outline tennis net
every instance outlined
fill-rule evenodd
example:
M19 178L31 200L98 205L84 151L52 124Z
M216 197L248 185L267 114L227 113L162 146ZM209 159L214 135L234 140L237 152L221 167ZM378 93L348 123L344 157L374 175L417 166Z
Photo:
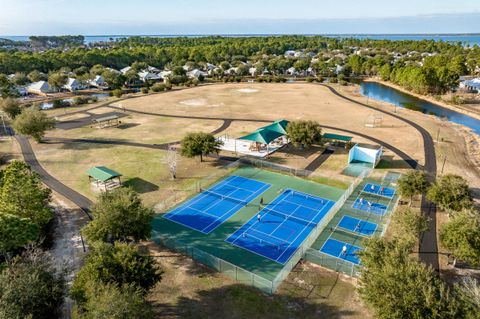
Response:
M222 199L223 200L227 200L233 202L235 202L241 204L245 206L248 204L248 201L243 200L225 195L220 194L212 191L210 190L201 190L201 194L202 193L214 196Z
M352 236L357 237L361 237L368 238L372 236L374 232L375 231L373 231L369 233L365 233L363 229L353 230L345 228L340 226L336 226L332 231L333 232L339 232Z
M280 212L277 211L267 207L265 207L263 211L265 213L270 213L277 216L285 219L292 220L296 221L307 226L311 225L316 226L318 223L312 220L308 220L297 217Z

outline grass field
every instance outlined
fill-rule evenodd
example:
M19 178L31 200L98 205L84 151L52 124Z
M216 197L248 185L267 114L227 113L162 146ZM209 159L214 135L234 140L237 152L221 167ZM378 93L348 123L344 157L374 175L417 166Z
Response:
M310 264L299 264L293 271L274 296L268 296L254 288L238 284L230 278L194 262L190 258L170 251L150 243L147 247L160 265L164 271L161 282L149 292L148 299L154 307L156 317L169 319L186 318L209 318L216 319L233 318L272 319L337 318L360 319L369 319L373 316L360 301L355 291L354 284L348 280L343 280L335 273Z

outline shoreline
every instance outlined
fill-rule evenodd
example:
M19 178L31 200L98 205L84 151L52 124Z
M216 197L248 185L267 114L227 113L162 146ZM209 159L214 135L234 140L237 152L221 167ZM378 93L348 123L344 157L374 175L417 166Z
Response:
M400 86L387 81L382 80L374 78L367 78L362 81L367 82L372 82L380 84L397 90L403 93L408 94L412 96L425 101L436 105L439 107L445 108L466 115L470 116L476 119L480 120L480 114L478 113L463 109L463 108L451 105L446 103L442 101L439 101L430 96L416 93L410 91Z
M460 124L451 122L448 122L451 127L462 135L465 143L466 154L468 155L467 160L470 162L477 172L480 172L480 135L478 135L470 128ZM400 89L393 85L384 85L388 86L408 94L410 94L421 99L422 99L422 95L415 95L404 89ZM439 118L433 115L420 113L423 115L433 120L439 120ZM376 82L380 84L384 84L383 81L372 80L370 78L367 82ZM393 104L386 102L375 100L376 102L381 103L385 103L389 106L395 106ZM406 109L404 109L410 112L418 112ZM358 90L357 93L361 96L363 96ZM360 85L355 84L356 88ZM442 106L437 103L437 105ZM425 99L424 100L431 102Z

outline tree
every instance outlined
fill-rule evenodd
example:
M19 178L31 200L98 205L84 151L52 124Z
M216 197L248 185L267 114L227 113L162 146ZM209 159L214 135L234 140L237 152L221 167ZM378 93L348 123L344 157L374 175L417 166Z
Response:
M29 81L29 79L25 73L20 72L16 72L12 78L11 77L11 82L19 86L26 85Z
M123 96L123 91L120 89L115 89L111 92L114 97L121 98L122 94Z
M13 122L13 128L20 134L32 136L37 142L41 142L44 135L47 130L54 128L55 124L55 120L49 117L43 112L35 108L30 108L24 110L21 114L17 116Z
M125 242L128 238L136 241L149 239L151 231L151 223L154 213L152 209L143 206L138 194L130 188L118 188L112 191L104 193L100 195L97 202L92 208L92 213L95 219L82 229L82 232L89 241L106 241L110 238L115 240L119 239Z
M104 73L105 71L105 67L103 65L97 64L90 69L90 73L93 75L100 75Z
M180 66L175 66L177 67L174 67L172 71L172 75L177 76L185 76L186 74L186 72L184 68Z
M294 121L289 123L286 130L288 137L295 146L307 147L307 148L315 144L320 144L322 141L322 131L321 127L319 123L314 121L305 121L302 120L298 121Z
M142 290L132 285L126 285L119 287L114 284L90 283L87 288L86 293L86 301L79 306L74 310L74 318L83 319L110 318L110 319L141 318L146 319L153 318L153 313L149 304L145 301Z
M1 98L0 101L0 108L8 115L10 119L15 119L15 117L21 113L21 109L17 101L14 99L10 97L5 97L7 98Z
M110 88L114 90L119 89L122 87L126 80L126 79L123 75L109 70L105 70L102 74L103 78Z
M394 237L406 243L410 243L414 245L416 241L422 233L428 230L429 218L413 210L409 209L397 209L393 215L391 224L396 226L392 229L394 229Z
M0 74L0 96L5 98L6 97L14 97L18 95L18 94L15 89L14 85L10 81L4 74Z
M398 181L398 189L401 195L404 196L410 197L410 206L414 195L419 195L427 191L429 184L426 177L426 173L424 171L414 170L410 170L405 174L400 177Z
M377 318L383 319L424 318L464 318L466 310L462 306L460 301L456 294L445 285L435 274L432 269L410 257L411 251L411 246L396 240L390 241L380 238L375 238L368 241L365 248L361 253L362 266L361 271L361 284L359 291L361 298L374 309Z
M88 291L89 285L93 283L114 284L120 287L128 285L141 289L145 293L155 285L161 278L162 272L154 260L150 255L142 255L135 246L124 243L116 243L112 245L105 243L97 242L90 245L91 251L85 260L85 264L79 271L70 291L74 299L78 302L82 303L86 301L88 297Z
M222 144L222 142L216 139L212 134L206 133L188 133L181 142L181 155L191 158L196 156L200 156L200 161L203 162L203 156L214 152L219 153L219 148Z
M480 217L478 212L465 210L451 216L451 220L442 226L440 232L440 239L442 243L447 249L451 250L454 257L467 262L474 266L480 266Z
M17 318L30 318L49 319L54 317L63 299L63 291L64 283L63 278L55 274L49 261L49 257L37 250L30 250L21 257L17 257L9 264L7 268L0 273L0 318L4 319Z
M387 81L390 79L391 70L391 66L388 62L387 64L382 65L379 70L379 74L382 80Z
M66 84L67 84L68 78L66 75L60 72L55 72L48 75L48 84L53 88L59 90Z
M0 188L0 212L4 214L10 214L24 218L27 218L40 227L44 226L52 219L53 214L48 206L50 199L51 191L43 186L37 174L31 171L30 167L22 161L13 161L4 171L2 175L2 184Z
M36 82L44 80L47 80L48 78L44 73L40 72L37 70L32 70L27 76L31 82Z
M443 210L449 212L456 212L470 208L473 204L472 198L467 181L461 176L451 174L447 174L437 179L437 181L428 189L427 196L428 199L436 204Z
M19 217L15 215L2 213L0 209L0 254L6 255L6 254L24 246L38 239L40 232L40 228L28 218Z

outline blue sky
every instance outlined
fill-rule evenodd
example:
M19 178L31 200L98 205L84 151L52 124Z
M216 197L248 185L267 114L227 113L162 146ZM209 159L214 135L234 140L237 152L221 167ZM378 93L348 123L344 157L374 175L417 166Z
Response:
M480 32L480 0L403 0L399 1L375 0L250 0L116 0L0 0L0 35L16 35L79 34L92 35L115 34L228 34L305 33L468 33Z

